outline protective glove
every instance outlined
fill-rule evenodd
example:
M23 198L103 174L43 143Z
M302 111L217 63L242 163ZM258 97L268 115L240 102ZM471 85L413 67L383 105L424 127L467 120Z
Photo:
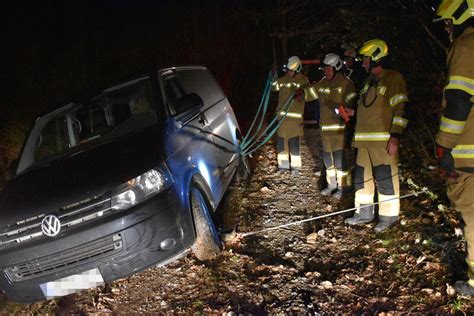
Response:
M296 101L299 101L300 102L304 101L304 96L305 98L304 91L301 89L297 89L299 90L296 90L295 94L294 98L295 96Z
M444 146L437 145L436 152L437 157L438 161L438 171L441 177L449 179L450 178L458 178L460 175L455 171L454 160L452 153L451 154L452 149L443 147Z

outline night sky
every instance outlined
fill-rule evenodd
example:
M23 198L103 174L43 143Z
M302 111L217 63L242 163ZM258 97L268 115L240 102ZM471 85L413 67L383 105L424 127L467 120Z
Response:
M374 37L385 38L397 56L396 63L410 82L412 73L426 73L425 69L441 70L444 56L420 25L420 19L439 32L432 23L431 1L408 0L390 1L361 0L357 1L336 0L332 1L235 1L130 1L122 0L82 1L78 0L60 1L14 2L10 0L11 9L4 12L11 12L8 32L14 44L13 55L6 49L8 66L13 65L13 87L7 87L6 96L0 108L0 129L10 120L30 120L87 90L103 87L137 73L166 66L188 64L202 64L210 69L223 87L239 117L240 112L251 113L258 103L268 69L274 61L281 66L290 55L298 55L303 58L315 58L331 51L340 52L340 45L348 42L357 44Z

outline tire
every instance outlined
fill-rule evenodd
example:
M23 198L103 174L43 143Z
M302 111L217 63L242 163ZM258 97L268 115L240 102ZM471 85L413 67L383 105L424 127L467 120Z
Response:
M206 201L200 190L193 186L190 191L190 203L194 220L196 235L195 241L191 248L195 256L200 260L208 260L216 257L221 250L221 243L219 235L210 216L210 210Z

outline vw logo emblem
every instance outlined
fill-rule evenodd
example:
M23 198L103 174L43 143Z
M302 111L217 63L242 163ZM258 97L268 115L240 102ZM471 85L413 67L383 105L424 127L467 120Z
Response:
M42 221L41 225L42 231L46 236L53 237L58 235L61 229L61 225L60 221L58 217L54 215L47 215Z

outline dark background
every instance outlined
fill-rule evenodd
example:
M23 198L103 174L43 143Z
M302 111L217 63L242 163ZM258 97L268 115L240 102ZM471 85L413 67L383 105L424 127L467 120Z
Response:
M204 1L176 1L86 0L21 2L9 0L4 5L4 20L8 22L6 43L3 47L6 54L4 97L0 105L0 174L4 173L9 163L18 153L28 128L37 116L48 111L84 91L109 85L145 70L174 65L199 64L207 66L216 77L228 96L239 120L244 127L256 110L268 71L273 63L283 65L289 56L294 55L309 59L321 57L328 52L341 52L340 45L345 44L361 45L366 40L379 37L388 43L393 66L404 75L408 83L413 106L416 110L415 119L427 123L434 122L442 81L445 53L441 47L447 44L447 36L443 34L441 25L432 24L434 1L408 0L382 1L366 0L352 1L340 0L324 1L320 0ZM314 65L304 69L314 81L320 77L320 73Z

